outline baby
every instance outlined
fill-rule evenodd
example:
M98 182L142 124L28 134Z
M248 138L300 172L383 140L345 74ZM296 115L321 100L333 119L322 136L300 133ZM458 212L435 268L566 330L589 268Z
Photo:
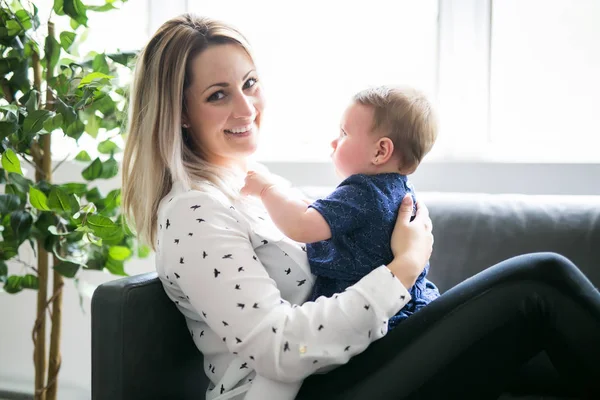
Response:
M316 276L311 300L341 292L358 281L373 269L391 262L393 258L390 241L400 204L406 194L411 194L416 205L413 188L406 177L414 172L424 157L431 149L437 137L437 122L431 105L425 96L414 89L403 87L379 87L362 91L356 94L342 117L339 136L331 143L333 149L332 158L336 171L344 180L331 194L312 203L292 197L269 176L252 171L248 173L242 193L260 197L276 226L287 236L295 241L307 243L307 253L312 273ZM430 265L426 266L410 291L412 299L388 323L390 329L438 297L439 292L435 285L426 279Z

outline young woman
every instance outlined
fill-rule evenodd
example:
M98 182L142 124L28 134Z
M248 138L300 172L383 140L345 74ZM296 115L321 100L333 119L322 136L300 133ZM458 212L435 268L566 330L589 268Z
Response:
M185 317L193 340L205 358L205 373L210 381L206 399L302 398L355 399L494 398L505 389L506 383L519 367L540 351L546 351L559 372L584 394L598 394L594 381L600 374L600 294L572 263L556 254L533 254L510 259L486 270L450 290L387 334L387 320L410 300L409 290L429 259L433 242L431 223L425 205L419 204L416 218L411 223L412 199L402 204L391 243L395 260L379 267L342 293L306 303L313 281L302 245L286 239L274 226L261 204L239 194L249 165L248 157L256 150L264 105L264 95L248 43L240 33L224 23L184 14L161 25L139 56L131 96L130 123L123 168L123 202L139 234L155 248L157 270L165 291ZM300 90L297 80L290 76L290 91ZM306 110L298 110L297 119L311 116Z

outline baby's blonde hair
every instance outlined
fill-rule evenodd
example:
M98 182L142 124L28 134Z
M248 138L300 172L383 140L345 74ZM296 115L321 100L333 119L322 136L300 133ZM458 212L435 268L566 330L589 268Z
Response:
M437 137L438 131L437 117L431 104L423 93L413 88L407 87L381 86L364 90L354 95L353 102L372 108L374 113L372 132L391 138L394 145L394 154L400 158L400 169L414 172L424 157L431 149Z
M181 127L185 108L185 91L192 83L193 76L191 68L193 59L210 46L225 44L240 45L252 58L249 44L239 31L221 22L188 14L184 14L166 22L159 28L139 55L136 64L129 105L128 136L124 153L122 183L123 189L123 206L126 214L133 223L140 238L155 249L155 243L158 208L161 200L171 189L174 181L180 181L188 188L193 188L198 181L208 181L215 185L227 196L232 199L240 195L231 184L233 177L231 171L207 162L202 156L202 151L188 137L187 129Z

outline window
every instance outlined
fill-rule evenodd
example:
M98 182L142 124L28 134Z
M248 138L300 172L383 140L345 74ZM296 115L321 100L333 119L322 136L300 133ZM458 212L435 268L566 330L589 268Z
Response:
M309 0L301 2L254 2L251 7L244 1L212 2L184 2L183 9L226 21L238 27L254 46L269 102L263 129L263 140L258 155L262 161L326 161L329 153L329 141L336 132L341 112L354 92L371 85L406 82L425 91L437 104L441 120L440 137L429 159L450 160L526 162L599 162L600 153L594 150L600 145L600 93L600 48L596 44L600 36L600 4L597 0L526 0L367 1L355 2Z
M600 45L600 2L596 0L579 0L575 1L557 0L503 0L493 2L492 23L490 103L490 138L500 154L513 153L516 158L538 161L600 162Z
M374 85L407 83L419 88L431 96L435 96L436 84L437 0L364 1L318 0L305 0L300 2L236 1L221 1L188 2L188 10L197 14L223 20L235 26L246 36L253 48L261 80L267 95L267 106L261 130L262 139L257 157L264 161L310 161L327 160L331 151L329 143L339 133L339 121L343 111L355 92Z
M501 0L449 0L351 1L249 2L242 0L219 1L159 0L129 0L120 11L109 13L90 13L89 49L140 48L159 25L168 18L187 11L223 20L239 28L252 44L268 100L258 158L266 162L327 162L330 154L329 142L336 134L343 109L356 91L372 85L406 83L422 89L437 105L441 120L440 136L428 160L524 162L600 162L600 112L600 49L597 45L600 33L600 2L596 0Z

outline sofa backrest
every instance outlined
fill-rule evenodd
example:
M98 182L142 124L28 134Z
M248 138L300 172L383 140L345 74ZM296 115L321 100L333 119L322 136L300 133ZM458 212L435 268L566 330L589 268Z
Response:
M420 197L428 207L433 223L434 247L429 278L444 291L491 265L510 257L530 252L555 252L563 255L575 263L596 287L600 287L600 196L552 196L422 193Z

